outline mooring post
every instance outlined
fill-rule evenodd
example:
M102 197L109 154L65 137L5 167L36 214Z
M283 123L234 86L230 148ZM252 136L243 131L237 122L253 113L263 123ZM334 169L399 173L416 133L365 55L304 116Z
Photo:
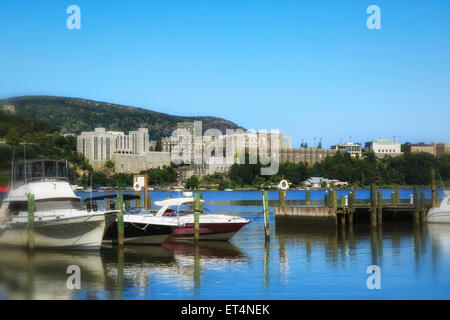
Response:
M136 198L136 202L135 207L140 208L141 206L141 200L142 192L136 192L135 195L140 197L137 200Z
M149 210L150 208L148 206L148 174L145 174L144 183L144 205L145 209Z
M263 200L264 218L265 235L265 239L268 240L270 239L270 234L269 215L269 207L268 192L269 191L265 190L263 192Z
M331 195L332 207L335 209L337 209L337 193L335 189L332 189L331 191Z
M432 202L432 208L434 208L438 206L438 195L436 190L436 186L435 169L433 168L431 168L431 184Z
M398 206L400 203L400 194L398 186L395 190L395 206Z
M378 203L377 216L378 224L380 225L382 224L382 220L383 202L382 193L380 190L378 193Z
M306 205L309 206L311 205L310 191L309 188L306 190Z
M201 209L201 193L198 193L198 192L194 194L194 241L198 241L199 239L199 217Z
M151 199L152 199L151 195L147 195L147 201L146 199L147 203L147 210L151 210Z
M119 246L123 246L124 242L124 206L123 193L120 193L118 197L118 209L119 211L117 219L117 232L118 240L117 242Z
M353 223L354 203L355 205L355 194L354 196L355 191L353 189L350 194L348 200L349 207L349 211L348 215L349 219L348 218L349 225L352 225Z
M35 204L34 195L32 194L28 194L27 198L28 202L27 207L28 205L28 223L27 230L28 238L27 245L29 250L33 250L35 245L35 237L34 220Z
M371 184L370 191L370 210L371 224L372 226L376 226L377 225L377 221L376 202L377 201L376 190L374 184Z
M284 208L285 206L285 191L283 190L279 190L279 202L280 206Z
M420 210L421 222L425 222L426 220L426 213L425 196L425 192L421 192L420 195Z
M345 225L345 206L346 208L345 200L345 196L343 195L342 194L340 199L341 215L341 224L344 225Z
M329 205L329 195L328 190L325 190L324 197L324 207L328 207Z
M420 208L419 197L418 188L415 184L413 188L414 192L413 198L414 208L414 222L417 224L421 223L420 222Z

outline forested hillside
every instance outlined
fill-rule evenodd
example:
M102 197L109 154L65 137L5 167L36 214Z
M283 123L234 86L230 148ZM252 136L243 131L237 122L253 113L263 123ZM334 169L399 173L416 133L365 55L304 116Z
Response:
M127 132L142 127L149 128L150 140L157 140L162 137L170 136L177 123L198 120L203 121L203 129L216 128L223 131L228 128L233 129L239 128L236 124L230 121L224 119L212 117L190 117L174 116L145 109L108 103L76 98L45 96L24 96L0 100L0 105L4 105L11 104L15 106L16 113L32 119L45 121L57 126L64 132L80 133L82 131L90 131L97 127L104 127L108 130L114 130Z

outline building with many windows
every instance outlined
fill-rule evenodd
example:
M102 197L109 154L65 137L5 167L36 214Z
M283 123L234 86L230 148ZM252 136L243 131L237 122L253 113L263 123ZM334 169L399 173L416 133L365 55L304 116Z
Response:
M339 144L331 146L331 149L334 150L345 152L347 152L354 158L361 158L362 156L362 149L361 144L350 142L346 142L348 143L340 144Z
M372 151L374 152L376 157L381 158L383 158L387 156L394 157L404 154L401 150L401 144L402 143L391 140L377 139L378 140L373 140L369 142L366 142L365 147L366 151Z
M427 145L428 144L423 144L411 145L411 152L413 153L417 153L422 152L429 153L435 156L435 157L439 157L445 154L449 154L450 152L450 143L440 143L434 142L434 143Z
M130 131L127 136L123 132L111 131L106 131L105 128L96 128L91 132L82 132L77 138L77 151L85 156L89 161L95 170L102 168L109 159L115 163L116 172L124 172L137 173L141 171L165 165L170 165L170 154L166 152L153 152L149 151L150 145L148 132L148 128L141 128L136 131Z

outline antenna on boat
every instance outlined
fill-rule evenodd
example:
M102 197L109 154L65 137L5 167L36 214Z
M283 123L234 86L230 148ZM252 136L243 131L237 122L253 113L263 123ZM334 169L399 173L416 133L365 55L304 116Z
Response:
M14 165L15 149L15 144L13 147L13 152L11 164L11 174L10 189L12 189L14 185Z
M27 171L26 156L26 146L25 148L26 143L25 142L23 143L24 149L24 184L28 183L27 182Z

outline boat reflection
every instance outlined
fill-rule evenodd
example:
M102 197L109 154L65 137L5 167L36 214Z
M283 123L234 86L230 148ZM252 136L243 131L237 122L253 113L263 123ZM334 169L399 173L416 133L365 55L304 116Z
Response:
M202 242L198 245L176 241L164 243L164 246L134 246L128 245L120 249L116 246L103 247L99 252L65 251L35 251L31 253L21 249L0 249L0 299L35 299L39 300L74 299L100 299L147 298L161 284L177 287L192 288L194 295L199 290L203 271L207 269L224 269L228 262L231 269L237 263L244 263L248 260L241 251L228 242L223 243ZM67 273L67 268L72 265L80 267L81 290L67 288L67 282L72 273Z

